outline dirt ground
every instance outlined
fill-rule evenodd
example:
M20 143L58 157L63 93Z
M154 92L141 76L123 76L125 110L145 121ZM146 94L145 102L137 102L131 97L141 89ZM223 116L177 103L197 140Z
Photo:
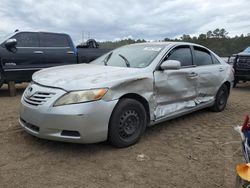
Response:
M18 110L22 93L25 85L18 85L18 96L9 98L6 86L0 89L0 187L120 187L155 187L206 188L225 187L229 188L234 187L235 175L235 165L243 162L238 134L233 129L234 126L242 123L245 114L250 114L250 84L241 84L232 91L226 110L220 113L213 113L208 110L204 110L148 128L139 143L131 147L123 149L116 149L106 143L102 143L90 145L73 144L56 142L39 139L28 134L21 129L18 123Z

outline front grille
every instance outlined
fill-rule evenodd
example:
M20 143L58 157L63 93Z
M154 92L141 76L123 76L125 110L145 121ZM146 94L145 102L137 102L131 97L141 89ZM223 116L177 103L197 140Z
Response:
M237 63L237 68L242 69L250 69L250 56L239 56Z
M34 106L38 106L44 104L49 99L55 95L55 93L47 92L38 92L40 91L37 92L31 96L28 96L25 92L24 97L24 101L29 104Z

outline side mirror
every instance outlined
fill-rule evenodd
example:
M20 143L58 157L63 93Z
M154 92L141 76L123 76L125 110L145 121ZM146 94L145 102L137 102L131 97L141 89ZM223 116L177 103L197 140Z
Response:
M16 52L17 48L16 50L17 40L13 38L14 39L8 39L4 44L6 48L7 49L12 52L14 52L12 53Z
M169 69L176 70L181 68L181 64L180 61L174 60L167 60L163 62L160 67L161 67L162 71L163 70Z

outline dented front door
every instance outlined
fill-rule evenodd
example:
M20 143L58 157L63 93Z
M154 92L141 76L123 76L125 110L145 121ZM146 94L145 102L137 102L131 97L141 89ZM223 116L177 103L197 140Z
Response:
M177 70L154 71L155 87L156 105L154 113L156 119L163 118L188 109L195 107L195 100L197 96L198 76L196 72L196 67L192 67L188 68L184 68Z

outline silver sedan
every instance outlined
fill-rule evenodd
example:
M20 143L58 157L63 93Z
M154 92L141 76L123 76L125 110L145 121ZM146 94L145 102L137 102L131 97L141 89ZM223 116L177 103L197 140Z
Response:
M82 143L93 143L107 140L112 144L118 147L126 147L138 142L146 127L204 108L209 108L216 112L224 111L233 83L233 71L231 66L226 63L210 50L202 46L190 43L176 42L165 42L163 43L145 43L129 45L116 49L88 64L73 65L50 68L35 73L32 78L33 80L26 89L21 99L20 124L28 133L41 138L60 141Z

